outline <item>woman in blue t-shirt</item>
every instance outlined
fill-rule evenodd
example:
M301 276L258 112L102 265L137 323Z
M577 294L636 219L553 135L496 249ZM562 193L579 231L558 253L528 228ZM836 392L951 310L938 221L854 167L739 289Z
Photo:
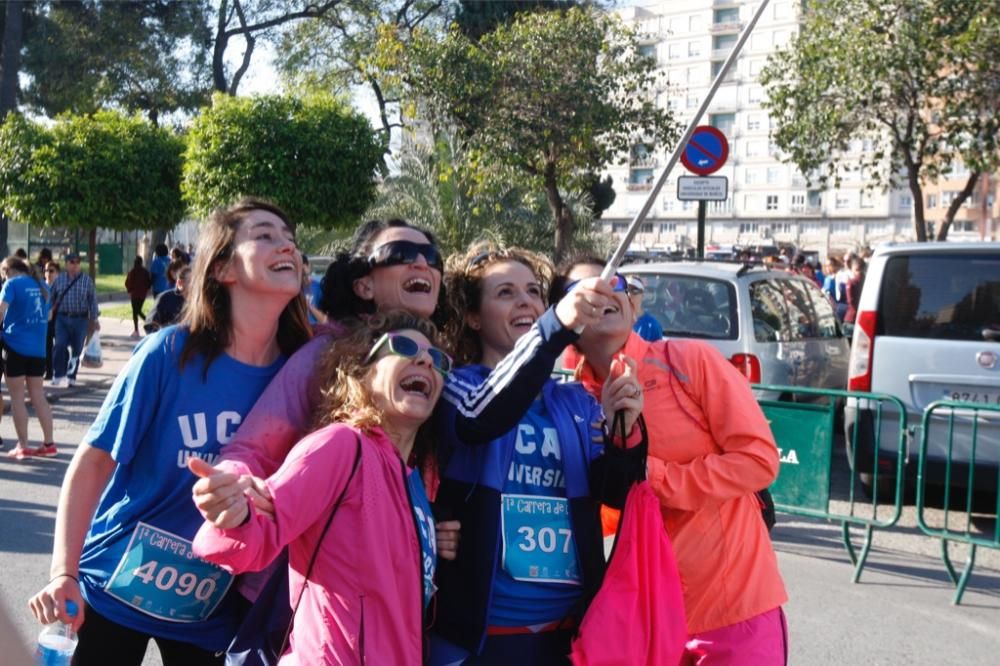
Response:
M578 384L558 383L549 377L558 354L578 337L575 329L600 323L607 307L614 307L612 285L595 278L584 282L547 310L545 298L553 270L548 260L532 252L481 245L449 261L445 282L456 318L447 329L461 367L449 375L440 409L442 480L435 506L435 519L458 519L462 529L455 561L439 561L437 614L431 650L431 664L518 664L522 666L565 663L574 629L601 582L605 565L598 502L621 506L629 482L646 461L638 448L605 447L602 407ZM606 413L624 410L630 434L642 406L642 395L631 367L608 385L602 400Z
M195 480L186 467L193 456L212 464L285 358L307 340L309 332L301 290L301 262L292 225L282 211L268 202L249 199L217 212L201 231L188 306L183 322L145 338L117 379L67 471L58 505L50 582L29 602L33 613L41 623L71 622L80 634L74 665L141 664L149 639L156 640L165 665L222 664L222 654L233 636L244 604L233 590L231 574L193 555L191 541L203 521L190 499ZM82 611L73 619L66 614L65 601L74 600Z
M43 377L45 370L47 321L49 308L47 287L32 275L31 268L22 260L16 257L9 257L0 264L0 272L5 281L0 292L0 318L3 322L3 353L6 381L11 400L11 409L18 441L16 447L7 454L10 459L23 460L31 456L55 456L57 451L53 441L53 425L52 414L43 389ZM43 445L37 448L28 447L28 415L25 403L26 388L43 433Z

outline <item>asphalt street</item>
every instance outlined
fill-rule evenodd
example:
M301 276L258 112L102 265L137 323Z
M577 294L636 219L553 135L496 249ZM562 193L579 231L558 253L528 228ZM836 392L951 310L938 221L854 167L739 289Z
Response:
M961 606L951 605L953 590L938 554L938 542L919 533L910 508L896 529L876 533L875 545L859 584L851 583L852 569L840 541L840 525L781 514L773 538L790 597L786 610L790 629L791 664L823 666L837 664L997 664L1000 649L1000 552L980 550L977 568ZM101 321L106 363L101 369L81 371L82 384L73 389L53 389L58 458L19 463L0 457L0 605L9 614L24 644L32 646L39 629L26 608L27 598L47 582L56 498L62 478L71 456L101 404L108 385L131 351L130 325L105 319ZM0 434L9 449L15 437L9 414L0 421ZM834 490L844 487L846 470L835 466ZM0 642L0 663L7 664L12 658L11 646ZM145 664L160 664L155 648L151 647ZM39 442L41 433L33 421L30 431L33 443ZM964 562L960 548L953 553L957 564Z

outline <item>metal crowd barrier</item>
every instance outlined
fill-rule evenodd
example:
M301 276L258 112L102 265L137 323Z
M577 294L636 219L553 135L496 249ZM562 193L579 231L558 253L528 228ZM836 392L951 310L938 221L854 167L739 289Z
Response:
M917 487L917 522L924 534L941 539L941 555L950 579L956 588L952 604L960 604L975 565L976 549L981 546L1000 550L1000 482L998 476L996 459L985 465L976 457L981 445L982 425L991 424L1000 431L1000 406L945 400L930 403L923 413L919 452ZM941 525L929 525L925 514L930 466L929 445L933 438L938 442L946 442L946 455L942 462L937 456L932 463L943 465L943 480L939 486L943 494L943 517ZM967 543L969 551L965 565L960 575L956 573L949 554L949 542ZM957 521L951 508L954 492L960 492L964 485L964 509ZM974 530L976 518L986 522L993 521L992 538L988 537L988 531ZM977 503L976 490L981 491L987 500L991 492L996 494L992 506L984 509L986 503L983 499ZM946 439L935 439L941 430L946 430ZM961 462L955 462L956 453L962 455Z
M843 545L854 568L853 581L858 583L871 548L874 530L890 528L896 524L902 513L907 424L905 407L899 399L891 395L831 389L818 389L790 386L753 384L754 391L779 395L783 400L763 398L758 399L775 437L781 461L779 476L770 489L779 512L841 522ZM865 410L871 420L866 420L873 449L870 462L857 455L862 428L856 426L848 443L849 488L831 488L834 457L836 415L841 402L852 405L859 412ZM857 473L871 474L871 499L862 498ZM863 542L860 552L856 551L851 538L851 526L863 528ZM885 450L881 444L886 435L891 438ZM891 494L885 492L886 483L890 484Z

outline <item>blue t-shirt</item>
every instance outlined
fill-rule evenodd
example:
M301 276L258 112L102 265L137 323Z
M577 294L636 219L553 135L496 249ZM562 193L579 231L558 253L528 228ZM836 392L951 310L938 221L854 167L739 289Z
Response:
M169 256L154 256L151 262L149 268L152 278L152 290L156 295L171 288L167 276L167 271L170 261Z
M321 282L321 278L315 276L311 276L308 285L305 290L306 299L308 304L312 306L318 306L322 296ZM318 323L311 310L308 310L308 319L311 324Z
M495 578L488 624L502 626L531 626L564 619L580 598L582 582L577 551L568 509L560 443L557 430L543 402L536 399L519 423L514 452L501 497L501 553Z
M190 643L212 651L226 648L238 625L236 592L232 591L232 575L192 555L190 542L204 521L190 497L196 477L186 468L187 459L196 456L213 464L265 387L284 363L284 357L264 368L246 365L223 353L212 362L204 379L204 358L198 354L180 370L179 357L188 334L184 327L168 327L145 339L117 378L84 441L111 454L117 465L100 501L84 544L80 565L80 579L85 600L109 620L139 632Z
M17 353L23 356L38 358L46 358L47 321L49 305L46 299L47 290L32 277L25 275L18 275L5 282L0 293L0 299L9 305L3 320L3 341Z
M407 476L408 492L421 546L421 561L423 576L423 596L424 608L428 607L437 588L434 583L437 556L435 526L431 506L419 471L409 470Z
M644 340L651 342L660 341L663 337L663 329L658 320L646 311L642 316L638 318L633 328L634 331Z

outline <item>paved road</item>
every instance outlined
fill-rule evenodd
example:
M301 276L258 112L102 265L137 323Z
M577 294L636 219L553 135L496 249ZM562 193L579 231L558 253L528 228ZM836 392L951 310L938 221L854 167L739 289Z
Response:
M849 664L997 664L1000 644L1000 552L981 552L978 568L961 607L951 606L952 589L937 554L937 543L916 531L911 511L905 514L901 529L878 534L868 566L859 584L850 583L852 571L839 541L839 526L782 515L773 536L791 599L787 608L791 638L791 664L814 666ZM56 497L70 456L99 407L107 387L131 350L130 326L102 320L106 367L83 374L85 386L58 391L55 405L58 458L17 464L0 458L0 605L5 607L25 643L31 643L39 630L26 610L25 600L47 581ZM849 477L840 462L835 469L834 493L840 502ZM13 440L13 427L8 415L0 423L0 434L9 445ZM9 654L0 642L0 662L6 665ZM153 647L145 664L160 664ZM40 439L36 424L31 424L33 441Z

